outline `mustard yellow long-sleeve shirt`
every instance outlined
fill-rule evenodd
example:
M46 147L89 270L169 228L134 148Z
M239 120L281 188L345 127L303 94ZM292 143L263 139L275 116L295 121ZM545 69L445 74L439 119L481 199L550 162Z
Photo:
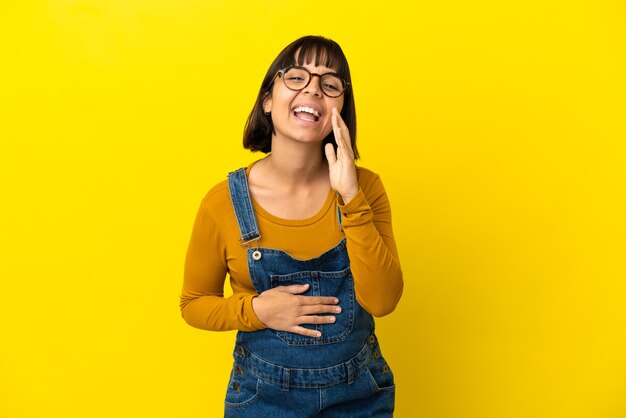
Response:
M280 249L299 259L308 259L316 257L338 244L345 236L357 300L365 310L375 316L387 315L396 307L403 289L403 279L392 229L390 205L379 175L357 166L359 193L345 205L339 200L342 217L343 233L339 227L337 217L337 194L331 190L320 212L309 218L301 220L287 220L275 217L253 201L262 239L252 245ZM185 262L184 281L180 304L183 317L188 324L201 329L254 331L266 328L253 311L252 300L257 294L249 275L245 247L239 243L240 233L230 198L227 181L224 180L211 189L202 201L195 220ZM223 288L227 273L234 294L225 299Z

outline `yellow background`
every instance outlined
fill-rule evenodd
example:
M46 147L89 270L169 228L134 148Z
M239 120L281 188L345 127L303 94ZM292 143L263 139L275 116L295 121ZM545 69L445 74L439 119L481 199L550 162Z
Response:
M626 416L626 321L625 226L626 6L622 0L435 1L336 2L147 0L3 1L0 6L0 172L1 176L0 409L1 418L52 417L149 417L221 416L234 334L202 332L185 325L178 311L184 256L195 212L204 193L230 171L259 157L240 148L242 129L267 67L285 45L304 34L322 34L340 42L351 63L358 114L361 164L381 174L391 199L406 288L398 310L377 323L384 350L397 378L397 417L452 418L617 418Z

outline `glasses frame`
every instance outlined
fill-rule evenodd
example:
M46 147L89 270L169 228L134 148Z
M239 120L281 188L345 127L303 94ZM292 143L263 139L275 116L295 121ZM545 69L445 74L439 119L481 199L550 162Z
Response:
M272 82L274 82L276 77L280 76L286 88L293 91L301 91L305 89L311 82L314 76L318 76L318 81L320 89L324 95L328 97L335 98L341 97L347 90L350 86L350 83L345 80L338 74L334 72L328 72L323 74L313 73L304 67L295 65L292 65L277 71ZM307 83L303 87L298 89L294 89L288 86L284 78L284 75L289 69L300 69L306 71L309 75L309 79ZM343 89L341 93L336 96L332 96L326 93L326 92L322 86L322 77L327 75L331 75L335 76L342 81L343 85Z

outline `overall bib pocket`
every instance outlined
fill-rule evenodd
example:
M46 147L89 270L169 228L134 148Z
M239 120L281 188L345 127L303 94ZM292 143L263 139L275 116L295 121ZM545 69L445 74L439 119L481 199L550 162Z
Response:
M336 296L339 300L339 305L342 309L341 313L335 314L336 322L331 324L304 324L303 327L316 330L322 333L321 338L314 338L283 331L276 332L277 336L289 345L313 345L330 344L345 340L352 330L355 313L355 304L354 281L349 267L343 270L331 272L313 271L305 271L282 275L270 275L271 287L309 284L309 290L302 296Z

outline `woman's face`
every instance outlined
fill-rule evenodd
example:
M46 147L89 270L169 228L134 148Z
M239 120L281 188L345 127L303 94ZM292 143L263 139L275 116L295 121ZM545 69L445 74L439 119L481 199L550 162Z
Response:
M321 142L332 131L331 112L334 106L341 113L344 101L344 96L333 98L326 96L321 89L319 76L313 75L309 83L303 90L297 91L289 90L280 76L275 79L271 94L266 99L263 104L264 112L271 112L272 121L275 131L273 141L278 138L306 142ZM335 69L310 63L301 65L313 74L324 74L330 72L335 72Z

